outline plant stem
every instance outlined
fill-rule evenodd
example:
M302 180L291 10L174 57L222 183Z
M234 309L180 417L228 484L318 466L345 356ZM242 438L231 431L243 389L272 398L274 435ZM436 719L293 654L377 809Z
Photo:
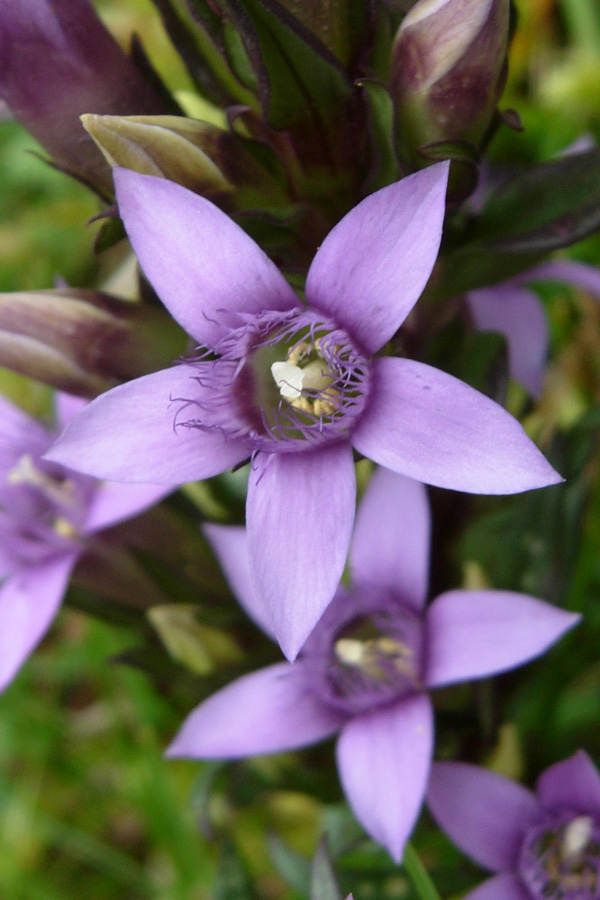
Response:
M409 877L411 883L417 894L421 900L441 900L440 896L435 886L423 864L420 858L410 843L407 843L404 852L403 861L403 865Z

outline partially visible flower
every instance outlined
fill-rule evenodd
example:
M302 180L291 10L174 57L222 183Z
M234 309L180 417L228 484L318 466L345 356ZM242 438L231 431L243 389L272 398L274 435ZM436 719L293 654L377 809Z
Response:
M429 515L424 486L382 468L373 477L359 507L350 554L351 585L341 587L307 641L297 662L273 665L240 678L209 698L191 713L167 752L172 757L233 758L303 747L341 730L337 748L337 760L343 789L356 816L366 830L398 860L420 809L427 783L433 745L433 712L428 690L509 670L541 654L580 618L527 595L501 591L449 591L424 608L428 569ZM264 624L264 611L252 585L244 530L215 524L205 528L239 599L253 617Z
M572 260L558 259L537 265L516 277L496 285L471 291L465 297L476 327L485 331L496 331L504 335L507 341L509 374L524 387L534 397L539 396L545 371L549 339L545 313L539 298L525 286L531 282L548 280L562 282L582 289L600 298L600 269Z
M448 165L444 162L372 194L348 214L327 236L309 269L304 306L268 257L240 228L210 202L166 180L115 169L119 209L141 265L168 309L204 349L197 359L122 385L96 399L73 421L48 457L101 478L177 483L210 477L253 456L247 501L247 522L253 578L284 652L293 659L334 594L345 564L355 509L355 477L352 447L388 468L443 487L482 493L513 493L558 482L560 478L529 439L517 421L491 400L449 375L411 359L372 358L395 333L416 302L433 268L441 238Z
M600 894L600 776L586 753L580 750L571 757L546 769L538 779L535 793L491 771L463 763L438 763L433 765L427 799L430 811L454 842L478 863L496 874L466 896L470 900L596 900Z
M166 492L164 486L148 485L100 484L90 477L71 472L59 465L43 460L42 456L55 440L56 432L48 430L0 396L0 580L0 691L7 686L49 627L64 596L71 573L96 533L136 515L163 497ZM60 393L57 397L58 426L62 427L83 401Z
M105 194L113 193L110 169L91 139L82 128L79 117L83 113L122 115L133 114L144 115L168 112L163 101L106 29L87 0L0 0L0 95L20 121L49 153L58 166L86 181Z

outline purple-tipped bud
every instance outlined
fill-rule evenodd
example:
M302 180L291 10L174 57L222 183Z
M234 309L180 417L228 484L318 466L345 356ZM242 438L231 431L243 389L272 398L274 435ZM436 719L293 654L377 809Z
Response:
M164 112L164 103L99 20L88 0L0 0L0 95L20 121L49 153L58 167L76 176L104 194L112 194L110 171L98 150L82 128L78 117L85 112L108 114L155 114Z
M210 123L177 116L104 116L88 114L81 117L83 125L100 149L111 166L120 166L140 173L162 177L179 184L224 206L235 205L233 195L246 188L254 189L262 204L269 200L278 189L273 181L246 149L243 139ZM243 190L246 205L253 205L247 190Z
M0 294L0 365L49 384L53 387L83 396L94 396L112 386L118 381L148 373L168 364L185 350L186 336L162 309L144 306L92 290L65 289Z
M397 35L392 55L391 85L398 112L398 137L403 153L417 165L423 165L423 157L427 158L427 145L457 142L472 145L475 150L480 146L492 122L505 80L509 17L509 0L419 0L404 19ZM425 149L419 164L419 153L415 153L421 148Z

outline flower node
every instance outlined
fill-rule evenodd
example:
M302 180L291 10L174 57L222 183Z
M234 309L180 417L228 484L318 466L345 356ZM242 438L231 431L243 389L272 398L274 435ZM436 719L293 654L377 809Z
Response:
M590 816L571 813L548 816L542 824L531 829L526 835L521 849L519 869L523 880L534 900L597 900L600 896L600 823Z
M302 656L309 656L314 666L314 688L324 702L349 714L356 714L385 704L423 689L421 674L423 631L422 621L418 614L398 599L364 586L350 592L338 593L305 646Z

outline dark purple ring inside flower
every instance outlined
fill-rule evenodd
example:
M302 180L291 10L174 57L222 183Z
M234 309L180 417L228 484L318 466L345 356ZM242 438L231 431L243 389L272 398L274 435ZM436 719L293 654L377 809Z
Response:
M248 441L249 450L263 450L274 452L302 450L347 438L363 410L369 389L370 363L347 334L333 323L309 310L292 310L287 312L268 311L248 318L247 322L228 334L215 349L220 358L214 360L200 359L186 363L196 368L196 379L204 388L209 387L209 400L204 390L202 402L187 397L177 416L177 425L205 429L218 428L229 436ZM197 417L184 419L183 415L192 406L198 410Z
M522 844L519 862L519 873L533 900L597 900L600 896L600 823L593 816L567 811L549 813L542 823L528 830Z

